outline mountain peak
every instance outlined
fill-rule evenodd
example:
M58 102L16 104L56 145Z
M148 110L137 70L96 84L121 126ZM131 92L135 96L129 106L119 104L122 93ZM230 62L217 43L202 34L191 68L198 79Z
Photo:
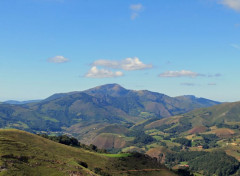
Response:
M130 91L124 88L120 85L115 83L112 84L107 84L95 87L96 88L92 88L85 91L84 92L91 95L101 94L104 95L108 95L112 96L117 97L125 95Z
M193 95L183 95L183 97L191 99L196 99L197 97Z
M121 85L114 83L110 84L107 84L95 87L97 89L126 89L121 86Z

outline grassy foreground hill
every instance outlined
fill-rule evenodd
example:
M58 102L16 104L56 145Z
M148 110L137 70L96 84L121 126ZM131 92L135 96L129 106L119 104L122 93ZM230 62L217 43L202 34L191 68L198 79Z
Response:
M76 148L57 143L33 134L27 132L16 130L0 130L0 176L11 176L16 175L21 176L39 176L43 175L54 176L63 176L67 175L76 176L89 175L94 176L101 175L105 176L112 175L146 175L153 176L157 175L168 176L172 176L176 175L163 166L159 165L156 161L143 155L131 154L118 154L116 155L96 153L85 150L81 148Z

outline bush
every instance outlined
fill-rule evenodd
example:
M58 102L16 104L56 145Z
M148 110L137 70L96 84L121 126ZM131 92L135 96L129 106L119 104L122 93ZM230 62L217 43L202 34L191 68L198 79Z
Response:
M88 168L88 164L86 162L80 161L79 160L78 164L86 168Z

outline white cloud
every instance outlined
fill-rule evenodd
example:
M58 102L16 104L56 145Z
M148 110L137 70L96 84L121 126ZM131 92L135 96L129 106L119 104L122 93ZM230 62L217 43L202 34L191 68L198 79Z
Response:
M142 4L132 4L131 6L130 4L130 9L134 11L141 11L143 8Z
M141 70L149 68L152 68L152 65L148 64L144 64L143 62L139 60L140 59L136 57L134 58L127 58L123 60L119 61L103 60L98 60L94 62L93 63L94 66L101 66L116 69L120 69L129 71L136 70Z
M51 58L50 59L49 57L48 62L55 63L62 63L69 62L69 59L64 57L65 56L56 56Z
M95 66L93 66L88 72L85 76L85 77L94 78L103 78L118 77L123 76L123 73L120 71L113 72L109 70L105 69L99 69Z
M143 11L144 8L142 4L132 4L131 6L130 4L131 14L131 18L132 20L136 19L139 15L140 12Z
M240 45L235 44L231 44L232 47L238 49L240 49Z
M220 3L228 7L237 11L240 11L240 0L221 0Z
M191 78L199 76L203 76L203 75L198 73L186 70L181 70L183 71L167 71L159 75L159 77L193 77Z

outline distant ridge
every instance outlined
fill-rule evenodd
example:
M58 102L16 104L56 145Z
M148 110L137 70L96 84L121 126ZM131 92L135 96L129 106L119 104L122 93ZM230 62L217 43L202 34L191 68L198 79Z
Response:
M206 108L207 107L215 105L220 104L220 102L211 100L204 98L201 97L199 98L193 95L185 95L176 97L175 98L181 101L185 100L186 101L190 101L195 102L200 104L204 104Z
M11 100L7 100L9 101L5 101L2 103L11 104L19 105L23 104L34 103L40 102L42 100L33 100L21 101Z

